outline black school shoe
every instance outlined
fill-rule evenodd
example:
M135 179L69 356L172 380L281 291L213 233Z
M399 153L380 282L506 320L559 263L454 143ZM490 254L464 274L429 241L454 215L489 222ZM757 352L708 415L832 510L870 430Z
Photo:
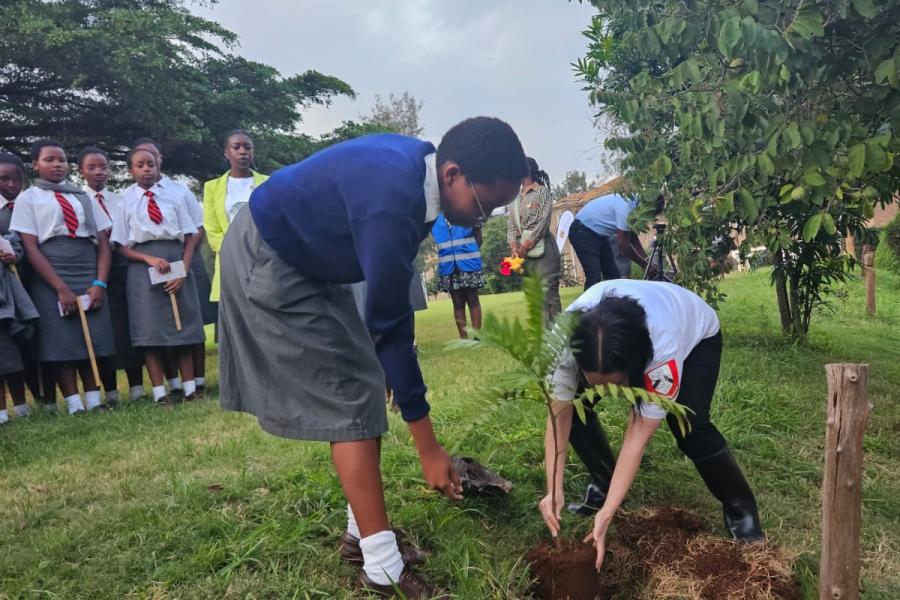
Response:
M571 503L567 505L567 510L572 513L582 516L587 517L593 516L596 512L600 510L605 502L608 492L593 482L587 485L584 500L580 503Z

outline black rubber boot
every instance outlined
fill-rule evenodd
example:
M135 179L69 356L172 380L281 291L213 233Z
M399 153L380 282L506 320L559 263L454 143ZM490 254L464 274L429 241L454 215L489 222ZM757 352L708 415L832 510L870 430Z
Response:
M591 516L602 507L607 496L616 460L608 441L607 437L594 412L586 408L586 423L582 423L577 415L574 416L569 440L571 445L591 476L591 482L587 487L584 501L579 504L568 504L567 509L571 512L584 516Z
M753 542L763 540L764 536L761 526L756 502L753 493L728 447L727 446L705 458L693 460L696 468L710 492L722 503L725 527L736 541Z

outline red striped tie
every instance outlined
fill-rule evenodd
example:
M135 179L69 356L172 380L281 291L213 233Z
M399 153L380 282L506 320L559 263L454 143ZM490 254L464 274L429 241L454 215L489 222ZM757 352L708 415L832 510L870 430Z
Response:
M149 217L152 222L159 225L163 220L163 216L157 202L155 201L153 192L149 190L144 192L148 199L147 208Z
M79 224L77 216L72 206L62 193L58 192L55 192L55 196L62 210L64 218L65 225L68 230L68 237L75 238L77 229Z
M97 193L96 196L95 196L100 206L104 212L107 216L107 217L111 219L111 216L106 206L105 205L103 196L101 193Z

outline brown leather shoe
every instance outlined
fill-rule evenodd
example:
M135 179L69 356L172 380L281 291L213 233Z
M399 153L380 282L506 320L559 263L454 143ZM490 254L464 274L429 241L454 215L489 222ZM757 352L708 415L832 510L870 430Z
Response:
M403 563L414 566L423 564L427 555L427 553L415 545L412 541L408 539L404 533L398 530L392 530L395 534ZM345 561L352 564L362 565L364 561L358 538L345 531L341 537L339 550L341 558Z
M361 570L359 576L359 583L364 589L386 597L401 597L407 600L450 600L450 596L442 590L428 583L424 578L407 567L402 572L397 582L393 585L381 585L374 582Z

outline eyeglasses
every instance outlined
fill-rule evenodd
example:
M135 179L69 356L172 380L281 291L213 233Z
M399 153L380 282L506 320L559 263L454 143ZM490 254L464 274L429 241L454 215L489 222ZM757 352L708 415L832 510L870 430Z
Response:
M474 185L471 180L467 179L467 181L473 191L474 198L479 209L481 213L480 221L483 223L487 220L488 216L485 211L481 203Z

